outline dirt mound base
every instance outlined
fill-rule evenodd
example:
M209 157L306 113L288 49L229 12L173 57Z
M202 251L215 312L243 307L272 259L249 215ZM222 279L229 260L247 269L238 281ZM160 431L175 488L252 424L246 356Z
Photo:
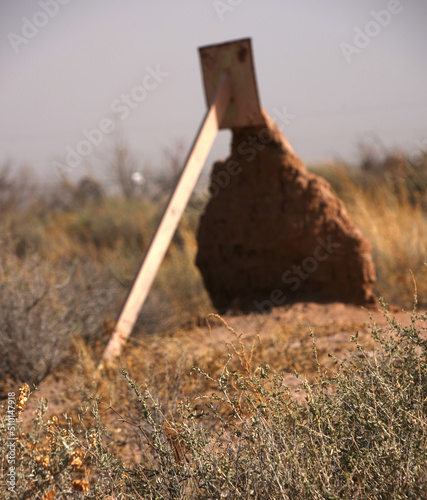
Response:
M335 300L359 304L372 303L375 299L371 288L376 278L370 251L370 245L349 217L342 201L331 193L329 183L308 171L292 149L278 127L265 115L266 126L234 129L230 158L215 164L211 176L210 190L211 198L201 219L198 234L198 253L196 261L214 305L221 311L231 308L266 311L289 300Z

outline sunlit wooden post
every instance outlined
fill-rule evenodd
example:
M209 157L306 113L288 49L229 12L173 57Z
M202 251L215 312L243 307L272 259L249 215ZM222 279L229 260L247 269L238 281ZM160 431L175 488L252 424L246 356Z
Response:
M252 60L250 40L246 39L201 48L200 52L208 110L185 163L181 175L154 236L152 240L119 316L114 331L104 352L99 367L103 367L119 355L123 345L131 333L135 323L178 225L219 129L258 125L263 122L259 103Z

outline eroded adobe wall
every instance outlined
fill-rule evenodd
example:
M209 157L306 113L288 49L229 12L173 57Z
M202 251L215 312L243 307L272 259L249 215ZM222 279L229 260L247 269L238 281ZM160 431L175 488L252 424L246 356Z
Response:
M375 276L369 243L350 219L342 201L332 194L326 181L309 172L292 149L278 127L265 114L266 126L234 130L230 158L215 164L211 176L211 198L200 221L198 233L198 252L196 261L214 305L220 310L234 308L267 310L269 307L297 299L334 300L363 304L375 301L372 290Z

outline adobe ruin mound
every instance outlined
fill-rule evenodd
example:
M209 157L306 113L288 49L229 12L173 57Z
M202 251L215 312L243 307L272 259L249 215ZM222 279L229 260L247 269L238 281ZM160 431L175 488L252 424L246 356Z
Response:
M196 261L214 305L220 312L232 308L265 310L292 300L334 300L365 305L376 301L372 291L375 274L368 241L350 219L342 201L331 193L329 183L308 171L291 147L277 125L265 114L265 126L233 129L231 156L226 160L215 163L211 176L210 190L211 198L201 219L197 237L198 251Z

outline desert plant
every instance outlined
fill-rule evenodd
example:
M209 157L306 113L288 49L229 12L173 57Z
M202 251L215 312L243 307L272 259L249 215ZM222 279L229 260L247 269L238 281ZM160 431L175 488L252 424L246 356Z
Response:
M66 413L62 418L55 415L48 419L46 414L49 404L44 400L40 400L30 432L24 434L18 410L12 419L3 417L0 421L0 446L2 461L2 481L3 487L0 493L0 499L42 499L65 498L115 498L107 496L123 489L124 479L127 475L125 466L109 452L105 429L101 422L98 407L99 400L94 399L91 404L84 403L80 410L78 420L74 421ZM12 461L7 437L11 432L16 441ZM11 466L15 468L12 482L10 479ZM21 408L25 408L25 404L21 404Z
M139 438L133 443L141 450L139 463L130 467L113 451L114 443L111 433L101 422L98 398L93 399L91 414L87 403L83 406L77 421L45 418L46 405L42 404L31 432L24 434L18 425L17 453L20 457L16 481L16 498L48 498L48 494L75 498L96 498L109 495L113 498L302 498L332 499L337 498L424 498L427 485L427 362L426 315L413 313L411 325L403 327L383 308L389 325L381 330L373 323L370 327L376 348L368 352L359 344L357 333L353 336L355 350L346 361L340 363L336 372L328 375L319 364L317 380L311 385L301 376L301 389L306 398L302 402L295 399L279 373L273 373L266 363L253 369L244 350L240 352L242 370L230 370L230 358L216 378L198 367L192 371L211 382L213 391L180 402L175 412L168 411L153 394L153 388L141 387L124 372L124 377L134 395L131 411L140 410L130 419L113 410L127 426L134 428ZM6 453L8 420L4 419L0 425L0 448ZM313 357L317 358L316 344L313 338ZM8 471L4 462L3 475Z
M151 430L151 445L157 465L144 474L145 495L149 497L172 498L171 490L179 498L189 488L193 497L206 498L424 498L427 482L426 428L427 424L427 344L425 323L427 316L413 314L411 326L401 327L384 309L388 322L386 330L371 326L376 346L375 352L365 352L354 335L356 350L334 375L328 377L318 366L318 380L312 385L301 379L301 389L306 392L305 404L298 403L291 395L279 374L270 374L268 365L259 366L254 373L230 371L227 366L216 380L217 390L213 395L205 397L207 407L201 411L189 402L181 405L181 420L173 424L163 416L159 402L151 400L149 388L143 393L130 381L143 407L142 418ZM147 480L151 478L162 477L161 485ZM211 432L205 422L217 421ZM209 373L197 370L204 377L210 377Z
M10 253L0 256L0 348L4 356L0 366L1 390L5 392L7 384L38 383L59 366L66 357L72 335L80 334L90 339L102 331L102 320L117 296L117 289L112 279L99 273L91 263L76 259L58 270L54 261L45 261L36 254L21 259Z

